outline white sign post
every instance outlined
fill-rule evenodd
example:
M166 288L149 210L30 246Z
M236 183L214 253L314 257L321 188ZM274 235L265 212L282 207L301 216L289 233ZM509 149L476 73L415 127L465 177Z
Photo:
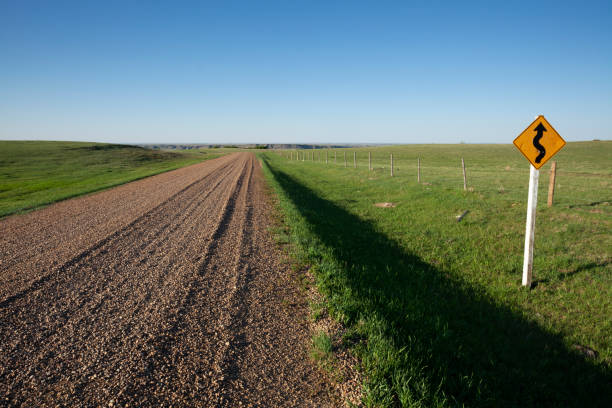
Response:
M525 286L531 287L532 279L533 256L534 242L535 225L537 201L538 188L539 170L532 165L530 165L530 174L528 198L525 240L522 285Z
M527 210L527 214L522 285L531 287L532 281L533 254L535 223L537 202L539 169L562 148L566 143L563 139L546 119L540 114L514 141L513 143L531 164Z

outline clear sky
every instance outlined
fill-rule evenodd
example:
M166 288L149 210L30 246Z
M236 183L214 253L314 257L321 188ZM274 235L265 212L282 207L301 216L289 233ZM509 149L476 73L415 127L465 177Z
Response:
M543 114L566 140L612 139L612 2L464 1L265 1L60 1L0 0L0 139L82 140L133 143L309 142L434 143L482 142L509 143L539 114Z

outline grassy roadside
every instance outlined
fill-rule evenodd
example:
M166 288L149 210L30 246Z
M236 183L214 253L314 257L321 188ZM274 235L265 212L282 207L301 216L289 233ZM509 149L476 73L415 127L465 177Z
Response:
M11 214L25 212L58 201L104 189L220 156L221 154L208 151L185 152L154 151L134 146L75 142L17 141L0 141L0 218Z
M608 406L612 400L610 385L612 378L610 302L612 291L610 213L595 206L572 206L573 200L582 203L589 187L588 198L602 203L609 192L606 153L600 151L587 162L592 169L578 169L563 161L564 174L561 198L568 204L539 209L535 263L537 287L530 291L519 288L525 208L526 186L519 192L521 174L502 177L507 186L503 193L498 190L499 170L484 172L475 192L467 193L443 184L419 185L401 177L389 178L383 170L346 169L341 165L289 161L275 154L264 154L264 170L272 187L277 191L297 260L311 266L332 315L349 327L344 342L359 358L368 379L364 387L367 406ZM582 345L598 351L597 359L586 358L574 345ZM376 208L371 205L379 201L394 201L397 208ZM600 183L585 185L585 173L591 171ZM465 209L471 210L465 220L457 224L453 217ZM489 164L472 160L473 164L485 169ZM431 162L438 153L429 151ZM507 154L503 159L516 160Z

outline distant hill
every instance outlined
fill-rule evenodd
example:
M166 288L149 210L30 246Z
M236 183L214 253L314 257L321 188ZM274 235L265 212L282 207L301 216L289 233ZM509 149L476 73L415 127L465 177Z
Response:
M362 147L373 146L381 146L381 144L141 144L137 146L152 149L177 150L206 149L223 148L257 149L314 149L337 148Z

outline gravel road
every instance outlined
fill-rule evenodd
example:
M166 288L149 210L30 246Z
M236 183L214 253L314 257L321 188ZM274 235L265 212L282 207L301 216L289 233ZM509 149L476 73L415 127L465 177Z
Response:
M308 331L305 306L279 251L269 238L269 203L264 191L260 165L251 153L238 153L138 181L103 192L58 203L38 211L0 221L0 406L202 406L209 407L252 406L329 406L336 397L307 356Z

